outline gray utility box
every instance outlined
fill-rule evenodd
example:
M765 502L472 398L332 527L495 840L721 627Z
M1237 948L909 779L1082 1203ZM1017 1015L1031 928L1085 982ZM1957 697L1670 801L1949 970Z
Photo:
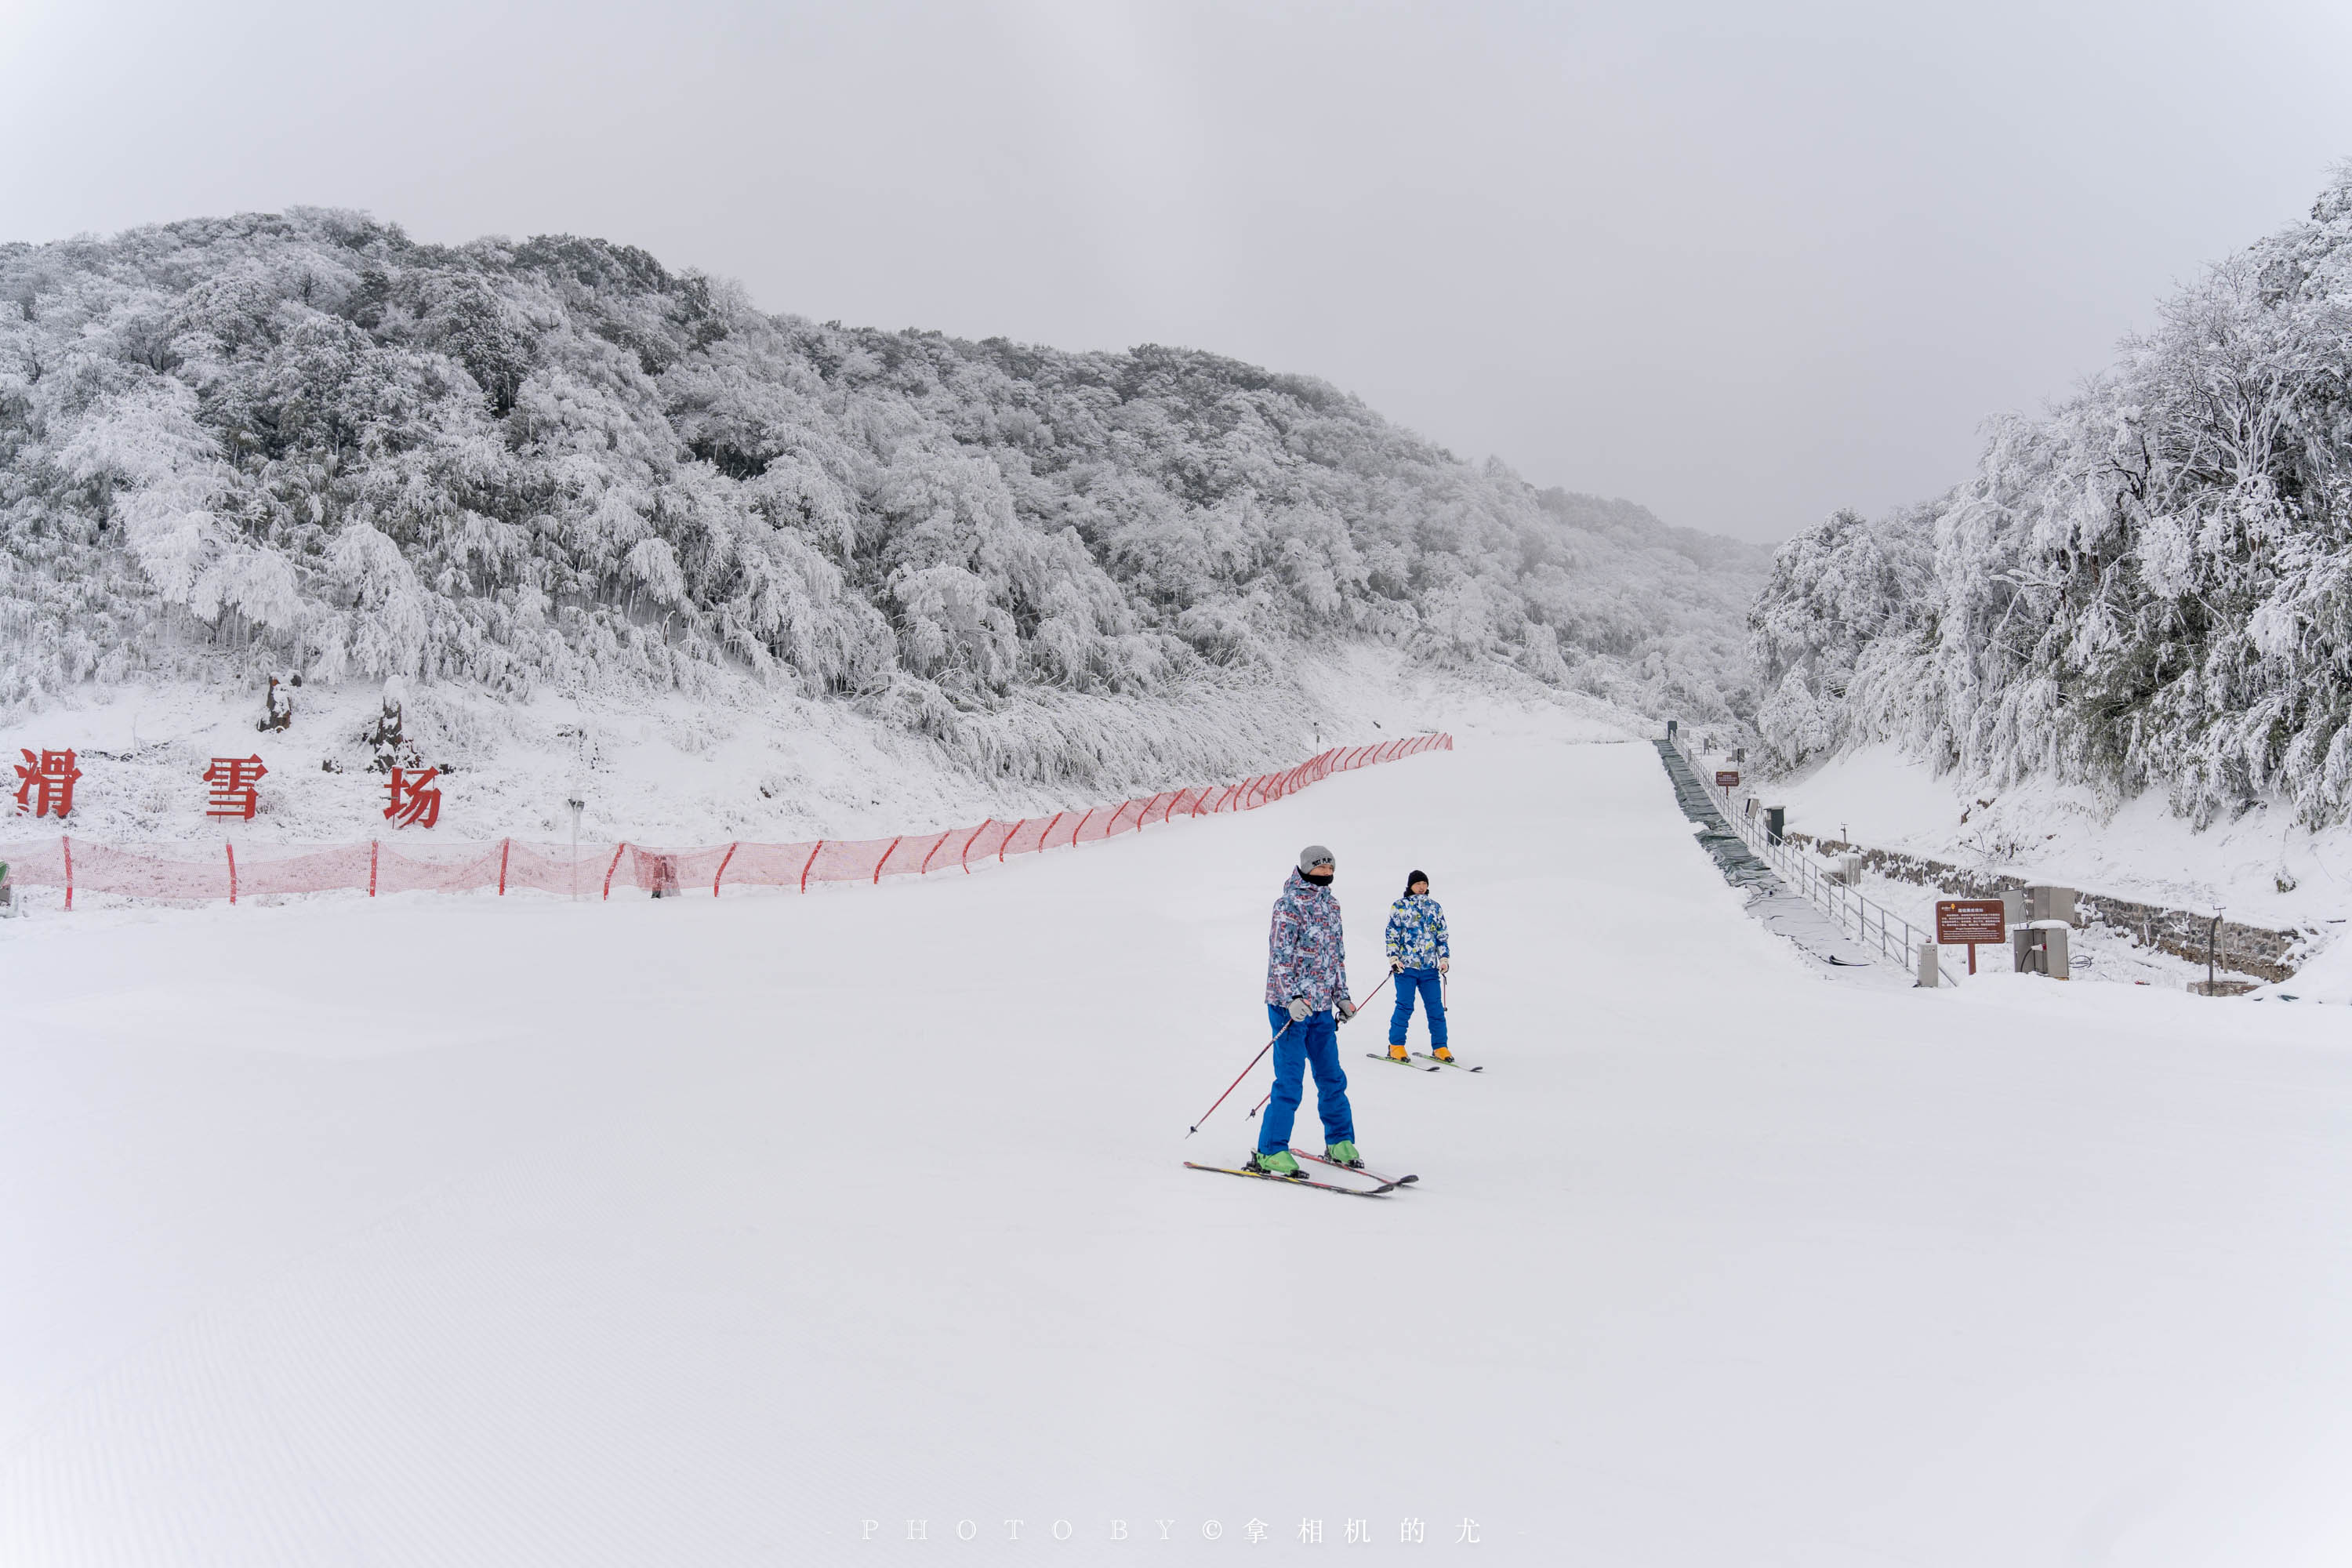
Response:
M2070 979L2069 942L2070 928L2066 921L2059 920L2032 921L2011 930L2014 966L2017 972L2042 974L2054 979Z
M2024 890L2025 919L2030 921L2060 921L2071 926L2075 925L2075 889L2048 884L2029 885Z
M1769 843L1777 845L1781 841L1785 827L1786 807L1778 805L1769 805L1764 808L1764 830Z

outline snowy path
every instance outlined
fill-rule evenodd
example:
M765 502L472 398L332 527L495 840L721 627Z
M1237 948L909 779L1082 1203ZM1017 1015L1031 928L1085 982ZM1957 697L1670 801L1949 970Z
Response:
M1622 1564L2322 1563L2352 1547L2352 1055L2342 1014L1989 976L1961 994L1860 993L1806 973L1692 845L1650 746L1548 746L1469 731L1458 750L1341 778L1249 817L1180 826L975 876L790 898L593 905L425 899L51 920L0 930L0 1563L684 1564L1176 1560L1241 1553L1251 1518L1295 1553L1301 1519L1368 1520L1382 1561L1417 1517L1433 1557ZM1366 1153L1424 1186L1378 1204L1192 1174L1178 1160L1240 1156L1247 1129L1230 1108L1187 1144L1182 1130L1255 1048L1265 911L1292 852L1311 838L1337 848L1360 994L1377 980L1380 917L1411 865L1431 871L1457 935L1456 1046L1489 1072L1413 1076L1365 1062L1378 1022L1345 1033Z

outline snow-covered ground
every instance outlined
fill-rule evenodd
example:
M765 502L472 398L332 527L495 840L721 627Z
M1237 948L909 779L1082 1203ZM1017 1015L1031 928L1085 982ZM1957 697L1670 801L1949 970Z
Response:
M1360 1519L1381 1559L1632 1564L2336 1564L2352 1546L2351 1055L2340 1013L1990 974L1959 992L1871 992L1827 984L1753 923L1692 840L1648 745L1578 745L1500 720L1459 729L1461 749L1339 777L1271 808L926 882L718 900L394 900L42 917L0 926L0 1563L236 1565L1189 1561L1298 1551L1304 1520L1335 1550ZM1375 984L1381 916L1411 867L1429 871L1455 932L1454 1044L1487 1073L1420 1076L1364 1061L1377 1021L1343 1034L1365 1153L1423 1182L1377 1203L1192 1173L1181 1158L1238 1159L1250 1128L1230 1105L1188 1142L1183 1130L1258 1047L1265 911L1292 854L1310 839L1337 848L1359 995Z
M2198 831L2189 819L2170 815L2160 791L2147 793L2108 811L2085 788L2032 785L2004 792L1970 788L1955 775L1937 776L1889 744L1879 743L1832 759L1792 779L1759 785L1769 802L1787 805L1790 829L1917 855L1979 869L2058 882L2160 906L2210 911L2220 902L2232 921L2280 929L2352 914L2352 828L2315 835L2264 806ZM2295 886L2282 892L2278 884L2282 869Z
M1549 689L1498 666L1449 673L1370 644L1297 658L1279 680L1199 689L1184 700L1060 698L1058 706L1013 702L994 717L1007 733L1055 729L1090 768L1056 780L998 775L846 701L809 700L774 690L739 700L625 694L496 699L447 681L406 688L404 726L419 764L442 768L443 809L436 830L401 829L402 840L558 840L572 829L566 799L582 798L583 839L679 845L873 837L1053 810L1294 764L1328 743L1389 739L1496 715L1543 712L1551 733L1588 740L1648 734L1645 718L1587 694ZM70 825L79 839L215 853L224 835L265 845L359 842L384 835L385 780L364 737L383 714L384 686L368 680L292 689L295 721L285 731L257 731L260 692L191 683L76 688L71 700L0 721L0 759L15 764L22 752L77 750L81 772ZM249 756L266 766L253 822L213 819L204 776L213 758ZM0 794L0 844L55 834L59 825L28 816Z
M2337 939L2352 917L2352 827L2313 833L2263 807L2199 831L2152 793L2109 809L2083 788L2021 787L2009 792L1972 789L1952 775L1938 777L1890 745L1873 745L1831 759L1792 778L1750 785L1769 804L1785 804L1790 831L1938 860L1974 871L2056 882L2093 892L2270 929L2305 931L2308 955L2291 980L2256 987L2261 995L2352 1004L2352 952ZM2078 928L2071 944L2078 977L2179 989L2206 979L2207 966L2166 953L2119 927ZM1937 889L1866 873L1859 890L1924 930L1930 924ZM2008 959L1993 953L1989 962L2006 970ZM1708 765L1737 765L1719 754ZM2220 973L2232 973L2225 949Z

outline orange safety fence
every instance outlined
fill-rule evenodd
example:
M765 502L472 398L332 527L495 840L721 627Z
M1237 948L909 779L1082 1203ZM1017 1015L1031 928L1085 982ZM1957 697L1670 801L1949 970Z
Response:
M609 898L615 886L667 896L752 885L799 889L824 882L877 882L885 876L924 875L1100 839L1177 820L1255 809L1339 773L1454 746L1451 735L1433 732L1376 745L1328 750L1286 771L1038 816L880 838L785 844L745 842L689 848L667 848L628 842L569 847L506 839L488 844L441 844L410 838L321 847L224 842L218 852L195 861L61 837L0 844L14 886L62 888L68 910L79 891L175 901L199 901L337 890L379 893L529 889Z

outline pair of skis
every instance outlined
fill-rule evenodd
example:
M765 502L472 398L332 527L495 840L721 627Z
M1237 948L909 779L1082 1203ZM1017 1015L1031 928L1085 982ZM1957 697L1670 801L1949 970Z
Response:
M1418 1181L1417 1173L1391 1178L1358 1166L1347 1166L1295 1147L1291 1152L1297 1158L1360 1174L1381 1184L1370 1189L1237 1167L1221 1167L1185 1161L1187 1168L1317 1189L1350 1195L1380 1198Z
M1368 1059L1394 1063L1418 1071L1433 1072L1448 1067L1472 1073L1483 1072L1483 1066L1465 1066L1458 1061L1436 1058L1427 1053L1416 1052L1411 1053L1411 1060L1402 1059L1381 1053L1367 1053ZM1415 1066L1415 1062L1426 1062L1433 1064L1425 1068Z

